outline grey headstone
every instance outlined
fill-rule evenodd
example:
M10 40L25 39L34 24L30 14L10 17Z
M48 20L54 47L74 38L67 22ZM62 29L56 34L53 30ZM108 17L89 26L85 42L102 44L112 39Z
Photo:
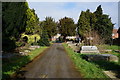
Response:
M111 54L94 54L96 55L92 54L90 55L86 55L86 59L89 61L98 61L102 60L105 61L109 61L118 62L119 60L120 59L116 56Z

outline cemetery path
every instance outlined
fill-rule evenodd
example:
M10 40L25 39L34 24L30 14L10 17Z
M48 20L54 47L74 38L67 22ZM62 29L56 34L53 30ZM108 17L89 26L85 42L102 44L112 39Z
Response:
M24 74L22 74L22 78L24 75L24 78L79 78L81 77L79 72L77 70L72 62L68 56L64 48L61 43L56 43L52 45L48 50L43 53L43 55L32 62L25 66L23 70Z

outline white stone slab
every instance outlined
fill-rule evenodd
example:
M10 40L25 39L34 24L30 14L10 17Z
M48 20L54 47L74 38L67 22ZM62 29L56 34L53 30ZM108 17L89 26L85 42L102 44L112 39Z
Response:
M99 49L95 46L83 46L80 48L84 51L92 51L97 50Z
M100 53L97 47L95 46L82 46L80 50L80 53L84 53L82 54L87 53L95 53L99 54Z
M36 48L40 48L40 46L30 46L29 49L31 50L35 50Z

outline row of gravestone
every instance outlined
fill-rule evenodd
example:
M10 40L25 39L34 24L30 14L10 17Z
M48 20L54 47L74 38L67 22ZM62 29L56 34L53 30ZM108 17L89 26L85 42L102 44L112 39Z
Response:
M85 59L89 61L100 61L98 60L109 61L118 62L119 60L120 59L116 56L111 54L100 54L100 53L97 47L95 46L82 46L82 48L81 46L79 51L81 54L85 54ZM75 45L71 43L67 43L69 47L71 47L75 52L75 48L73 47L77 47ZM78 50L78 49L77 48L77 50Z
M22 55L28 55L29 52L36 49L36 48L40 48L40 46L29 46L29 48L21 52L18 52Z

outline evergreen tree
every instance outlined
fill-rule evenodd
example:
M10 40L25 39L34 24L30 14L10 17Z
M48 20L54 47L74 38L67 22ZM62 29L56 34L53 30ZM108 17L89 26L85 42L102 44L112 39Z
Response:
M46 30L49 37L50 38L55 35L57 34L57 24L53 18L51 17L46 17L44 21L42 23L42 28Z
M85 11L87 12L82 11L77 24L78 30L79 35L83 37L87 37L88 35L86 34L88 34L92 31L93 31L95 26L96 18L94 14L90 12L89 8L88 10ZM91 35L90 34L90 36L91 36Z
M41 31L40 28L39 24L40 26L39 21L39 19L35 12L35 10L33 9L28 8L26 13L27 17L26 24L26 29L25 33L28 34L32 34L37 33Z
M3 51L7 51L12 50L17 47L17 43L19 40L21 36L21 33L26 32L24 33L29 34L40 33L41 31L41 29L39 23L40 23L39 20L38 16L35 14L35 10L34 9L30 9L27 2L3 2L2 5L2 25L3 23L2 31L3 35L2 33L2 41L3 41L2 43Z
M46 30L43 30L42 33L41 38L38 42L39 45L42 46L50 46L49 39L48 35Z
M2 43L3 51L6 51L14 49L16 47L16 43L15 43L19 38L21 33L25 31L26 22L24 21L26 21L26 17L27 15L25 14L27 9L28 9L28 5L27 2L13 2L15 3L11 2L3 2L2 5L2 25L3 23L2 28Z
M101 16L103 13L103 9L102 11L101 5L99 5L94 13L95 13L97 17Z
M114 25L111 21L111 17L110 19L109 15L103 14L103 9L102 11L101 5L99 5L94 13L90 12L90 10L89 9L84 12L85 11L82 11L78 21L77 28L78 26L78 32L83 38L84 36L84 40L86 37L92 37L94 36L90 33L94 33L95 30L97 32L97 36L98 34L100 38L104 43L110 43L111 39L112 30Z
M63 36L64 36L64 38L67 36L71 36L75 35L76 32L75 31L76 27L72 18L65 17L59 20L59 26L58 26L60 34Z
M106 43L110 43L112 34L112 32L114 24L112 22L110 17L108 16L110 15L103 14L103 9L102 11L101 5L99 5L94 13L97 19L97 21L96 21L94 29L97 30L99 35L100 35L101 39L104 39L105 44Z

